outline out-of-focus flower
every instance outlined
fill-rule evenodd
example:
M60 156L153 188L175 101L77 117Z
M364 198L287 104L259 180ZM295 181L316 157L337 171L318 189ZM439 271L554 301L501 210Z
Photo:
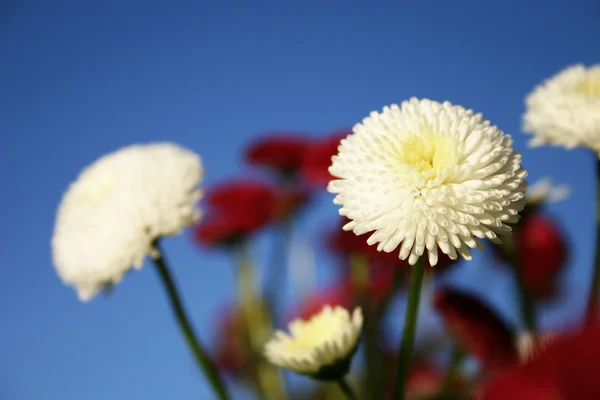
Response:
M64 283L74 287L82 301L90 300L102 287L117 284L130 269L140 269L146 256L153 253L153 242L160 237L177 234L198 220L200 214L196 204L203 193L198 187L203 174L203 169L199 155L170 142L129 146L102 157L83 170L64 195L58 210L52 242L53 261L58 274Z
M439 393L442 388L444 377L443 373L436 367L427 363L421 363L413 366L408 372L406 386L406 400L417 400L429 398Z
M297 317L303 320L308 320L314 316L319 314L326 306L335 307L342 307L348 309L352 308L355 304L355 298L352 286L349 281L346 281L329 288L323 289L316 293L309 295L301 302L297 312Z
M245 367L248 363L252 356L248 341L245 334L246 330L242 313L236 308L232 308L223 313L222 319L219 320L214 339L215 343L214 347L216 350L214 353L215 362L220 369L235 376L242 374Z
M547 333L540 335L536 336L530 333L524 333L517 336L516 346L520 362L525 363L532 359L535 355L549 343L558 336L552 333Z
M600 64L589 67L582 65L575 65L566 68L534 89L525 99L526 110L523 116L523 130L533 136L529 143L532 147L547 144L565 147L569 149L579 146L587 147L600 153Z
M476 356L486 368L494 370L505 367L516 361L517 357L513 334L502 319L487 305L471 294L454 289L445 288L438 291L434 296L434 305L440 314L446 326L456 337L465 349Z
M253 142L246 150L246 158L247 162L254 165L268 167L286 176L292 175L300 169L308 141L303 135L284 132L271 134Z
M560 228L550 219L539 214L533 214L523 220L519 225L515 233L516 244L524 279L525 287L532 296L541 299L546 299L552 297L556 291L557 276L565 266L568 258L568 246ZM508 260L502 246L496 246L495 250L504 260Z
M382 113L374 112L353 128L354 133L341 141L338 155L334 157L330 172L339 179L331 181L328 186L329 191L336 194L335 204L341 205L340 213L352 221L343 227L359 235L373 231L367 242L371 244L378 243L378 251L392 252L400 246L399 255L413 266L427 248L430 265L438 264L438 248L454 260L458 255L471 260L470 248L481 248L478 238L499 241L496 235L511 231L508 224L517 222L525 203L526 173L521 166L521 155L512 148L513 140L478 114L447 102L443 103L414 99L384 108Z
M529 186L526 192L526 199L528 204L536 204L553 203L562 201L569 197L571 190L570 185L552 185L552 180L548 176L540 179L533 184Z
M290 334L277 330L274 337L265 346L265 356L272 364L321 380L336 380L344 376L349 370L352 358L358 345L363 323L363 317L360 308L356 308L351 315L347 309L338 306L334 308L326 307L317 315L306 321L299 319L292 321L289 325Z
M332 164L332 157L337 154L338 148L341 140L353 132L349 131L336 131L322 139L316 140L310 143L305 152L302 165L302 177L305 183L316 188L326 188L328 183L334 178L329 171L329 168Z
M235 180L218 186L209 191L206 198L210 211L209 216L195 229L195 238L198 243L209 246L234 244L263 228L268 224L289 217L308 201L308 195L304 192L294 189L275 189L265 183L247 180Z
M527 362L520 365L515 365L486 384L482 390L479 399L484 400L568 400L572 399L583 400L593 400L600 399L600 380L597 372L600 367L600 329L599 325L593 325L581 331L562 335L555 338L550 342Z

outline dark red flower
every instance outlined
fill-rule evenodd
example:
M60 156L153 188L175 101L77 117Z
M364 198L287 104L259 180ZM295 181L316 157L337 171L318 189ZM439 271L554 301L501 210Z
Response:
M206 199L208 205L207 216L195 229L195 238L198 243L210 246L225 244L233 244L256 232L268 224L288 217L305 204L310 199L307 192L294 189L275 189L265 183L247 180L235 180L217 186L208 192Z
M214 349L215 347L214 357L217 367L228 373L235 375L240 375L245 366L247 365L251 357L250 351L246 341L246 335L243 317L238 308L232 307L224 312L221 318L218 322L216 331L214 333Z
M306 148L302 164L302 178L308 185L319 188L323 188L327 186L328 182L333 179L328 170L332 163L331 158L337 154L340 141L347 136L352 133L351 129L346 131L337 131L333 133L326 138L314 141Z
M413 365L408 372L406 383L406 400L413 400L429 398L437 394L441 390L444 378L443 373L436 367L428 363L418 363L420 364Z
M259 139L252 143L247 149L245 154L247 162L254 165L268 167L286 175L292 174L300 169L308 141L303 135L284 133L274 133Z
M437 291L434 297L434 306L440 314L446 326L461 343L466 350L477 356L483 365L488 369L495 370L509 365L518 359L514 336L500 316L487 305L471 294L454 289L446 288Z
M539 214L533 214L522 221L515 233L526 288L532 296L542 299L550 297L555 293L556 279L559 272L565 267L568 254L568 247L560 229L553 221ZM506 260L502 247L496 246L496 252Z
M522 365L514 366L487 383L482 389L479 398L483 400L569 400L573 399L582 400L593 400L600 399L600 382L597 372L600 367L600 325L594 325L577 332L561 335L550 342L535 356L528 362Z

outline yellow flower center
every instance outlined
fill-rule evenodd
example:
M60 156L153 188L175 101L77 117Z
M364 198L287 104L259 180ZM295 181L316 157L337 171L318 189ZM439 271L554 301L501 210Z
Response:
M336 310L333 314L327 315L323 313L315 316L309 320L305 321L298 319L292 322L289 327L294 340L286 342L286 347L292 351L304 349L311 350L322 345L338 332L350 324L347 313L346 315L340 310Z
M596 72L590 72L586 78L577 84L575 90L579 93L583 94L587 97L600 97L600 71Z
M453 140L447 137L429 134L421 136L414 136L405 141L400 150L400 158L402 162L411 166L422 175L425 180L431 180L438 176L440 171L445 168L456 164L456 146Z

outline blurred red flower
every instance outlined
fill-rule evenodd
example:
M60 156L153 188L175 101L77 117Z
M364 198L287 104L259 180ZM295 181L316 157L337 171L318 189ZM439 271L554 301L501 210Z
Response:
M448 330L452 332L465 349L476 356L486 368L494 371L518 361L518 357L513 334L498 314L472 294L454 289L444 288L437 291L433 300L434 306L440 314Z
M209 246L233 244L256 232L271 222L286 218L306 203L309 199L308 193L295 189L275 189L265 183L248 180L235 180L217 186L208 192L205 200L208 204L207 217L195 228L195 239L200 244Z
M308 145L305 151L302 163L302 169L301 173L304 182L313 187L320 188L325 188L329 181L334 179L327 169L332 165L331 157L337 154L340 141L353 132L350 130L343 131L335 131L326 138L314 141Z
M339 306L350 309L355 305L355 299L351 284L348 282L344 282L332 287L324 289L305 298L300 304L294 318L299 318L306 320L319 313L324 307L328 305L332 307Z
M271 168L285 175L292 175L300 169L304 155L308 142L306 138L302 135L285 132L280 133L274 133L256 140L248 146L245 156L247 162L254 165Z
M560 228L550 219L538 214L533 214L522 221L515 233L526 287L531 295L539 299L549 298L556 293L556 280L557 276L565 266L568 256L568 246ZM506 260L508 260L501 246L494 246L496 253Z
M217 367L230 374L235 375L240 375L250 359L250 351L247 343L243 317L241 313L237 307L229 307L222 315L218 322L216 331L214 333L214 357Z
M600 367L600 325L595 324L580 331L562 335L554 339L546 345L528 362L522 365L513 366L483 386L479 396L479 400L569 400L573 399L582 400L593 400L600 399L600 382L597 371Z

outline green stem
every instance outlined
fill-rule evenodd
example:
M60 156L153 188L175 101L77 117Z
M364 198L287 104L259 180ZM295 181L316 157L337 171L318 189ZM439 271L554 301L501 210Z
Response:
M366 370L366 379L362 380L364 385L362 389L364 394L376 399L381 397L380 395L383 385L383 376L381 368L381 362L378 351L378 325L377 316L368 298L369 270L368 259L363 256L352 254L350 258L351 279L355 290L357 294L357 301L363 311L364 319L364 327L365 347L364 351Z
M595 321L598 317L598 307L600 300L600 223L600 160L596 159L596 181L597 179L596 188L597 193L596 204L596 249L594 267L592 275L592 283L589 295L587 307L586 318L588 323Z
M420 297L424 271L424 261L422 256L412 268L410 277L408 298L403 335L398 353L396 372L394 395L394 400L403 400L405 397L406 380L413 350L417 325Z
M516 244L519 232L517 227L513 233L503 238L505 250L511 264L519 293L520 308L524 325L529 332L535 336L537 328L535 313L533 301L526 286L521 263Z
M154 264L158 272L164 287L169 297L170 303L180 329L201 370L205 375L220 400L230 400L229 396L223 380L210 357L199 341L190 323L185 311L176 286L158 242L157 240L153 246L156 252L153 258Z
M241 244L239 250L240 261L238 267L238 277L239 297L240 307L244 316L245 325L253 354L260 354L271 330L272 322L268 313L262 300L256 296L255 285L254 267L250 260L246 244ZM283 384L280 374L273 368L266 364L261 356L256 362L256 370L258 377L260 389L269 400L281 400L285 399Z
M338 385L347 398L351 400L357 400L356 396L349 385L343 377L337 380Z

